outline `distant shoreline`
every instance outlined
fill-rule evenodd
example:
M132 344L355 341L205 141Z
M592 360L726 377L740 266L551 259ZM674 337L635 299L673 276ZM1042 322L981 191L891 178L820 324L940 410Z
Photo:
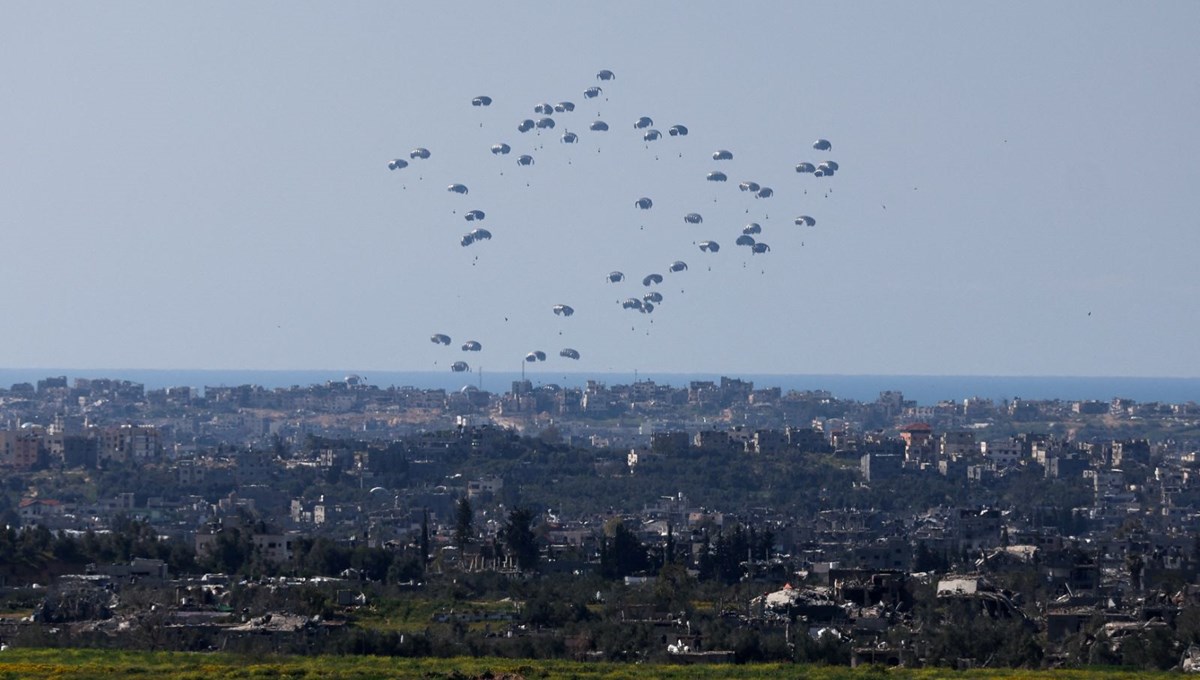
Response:
M961 401L968 398L1046 400L1058 399L1063 401L1129 399L1140 403L1151 402L1177 403L1200 402L1200 378L1025 376L959 376L739 374L729 373L725 377L753 382L756 389L778 387L784 391L825 390L838 399L874 402L882 391L894 390L924 406L946 400ZM521 372L460 373L423 371L286 370L225 370L0 368L0 389L19 383L33 383L49 377L67 376L70 385L78 378L130 380L151 389L188 386L197 389L220 386L258 385L268 389L309 386L342 381L355 374L367 384L383 388L394 386L455 390L470 385L494 392L508 392L513 381L521 379ZM612 385L645 381L685 388L690 381L720 381L722 373L646 373L629 371L588 373L528 372L525 377L535 385L556 384L565 387L584 387L589 379Z

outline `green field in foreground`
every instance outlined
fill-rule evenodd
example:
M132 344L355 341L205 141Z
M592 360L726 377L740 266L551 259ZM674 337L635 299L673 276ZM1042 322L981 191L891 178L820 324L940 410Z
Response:
M444 659L430 658L415 659L355 656L275 657L250 657L213 653L143 652L67 649L10 649L0 652L0 679L67 679L137 677L160 679L273 678L328 680L371 678L426 678L431 679L502 678L572 678L606 680L638 680L646 678L694 679L751 678L826 680L883 678L908 679L940 678L1083 679L1119 680L1136 678L1175 677L1174 673L1154 673L1121 669L1098 669L1042 671L1014 670L974 670L959 672L943 669L902 669L826 667L779 664L689 666L461 658Z

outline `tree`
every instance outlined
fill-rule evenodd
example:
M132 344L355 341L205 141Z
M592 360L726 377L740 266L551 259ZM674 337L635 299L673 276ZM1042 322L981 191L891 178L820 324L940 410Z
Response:
M470 541L473 536L473 509L467 497L460 498L456 506L455 517L455 541L460 548L464 548Z
M603 577L611 579L619 579L632 574L645 571L651 567L646 546L638 538L635 533L625 527L623 522L617 521L612 527L612 536L604 541L601 548L601 563L600 572Z
M537 567L539 550L532 527L534 515L530 509L525 507L517 507L510 512L506 524L502 530L502 538L505 546L516 561L518 568L522 571L534 571Z

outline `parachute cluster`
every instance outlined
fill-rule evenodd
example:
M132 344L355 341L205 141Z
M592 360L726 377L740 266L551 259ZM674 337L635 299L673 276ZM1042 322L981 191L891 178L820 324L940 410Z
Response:
M552 152L542 143L521 144L523 140L538 137L543 141L550 130L562 130L554 133L562 145L575 145L607 139L629 124L614 125L602 118L597 107L594 120L585 118L601 100L608 101L609 93L603 88L618 89L615 73L606 69L595 73L595 80L603 85L589 85L578 91L588 105L576 112L577 104L568 100L536 103L529 109L535 116L520 117L504 135L507 139L497 140L479 151L483 156L510 157L505 162L524 168L536 165L539 154ZM761 206L755 201L770 199L776 195L775 189L749 177L730 184L730 169L736 167L734 150L719 147L709 155L716 166L703 175L711 201L729 190L729 199L754 199L745 204L745 212L750 214L750 205ZM739 227L714 225L713 220L706 224L702 212L685 212L682 221L695 236L719 236L714 230L729 228L735 246L744 248L752 257L773 252L771 246L761 239L768 229L762 225L770 218L765 214ZM612 270L604 276L604 282L617 288L633 285L639 280L647 292L618 298L619 309L650 315L670 297L657 289L668 279L662 274L653 272L639 276L635 273L630 282L622 271ZM635 117L630 127L647 149L676 145L681 159L688 144L689 127L675 122L661 132L649 114ZM460 247L488 248L478 245L494 238L491 230L476 225L486 221L485 210L474 208L460 214L474 227L459 237ZM836 160L809 158L799 160L794 167L794 172L804 177L832 178L840 169ZM409 172L434 155L427 147L417 147L408 152L407 157L395 157L386 165L391 171ZM704 258L714 256L723 257L720 241L715 238L698 238L691 243ZM687 261L668 257L662 259L667 276L692 277ZM658 214L652 194L625 198L632 204L631 217L639 211L652 211L648 215ZM565 321L577 312L573 305L559 302L548 310ZM816 227L816 219L807 214L799 214L786 229ZM533 364L547 361L547 352L535 348L524 355L524 362ZM820 138L805 146L815 152L832 152L833 146L829 140ZM486 94L470 98L471 107L491 108L496 100ZM563 347L557 354L559 358L577 361L584 355L574 347ZM481 353L485 347L479 340L469 340L460 345L461 352ZM455 182L448 185L445 191L465 197L471 196L467 184ZM452 339L442 332L430 336L432 343L444 347L452 346ZM453 372L468 372L472 370L467 362L459 360L448 363ZM580 315L608 313L602 310L580 307ZM697 194L705 195L700 176L696 177ZM504 238L504 230L497 228L497 238ZM788 188L788 195L800 195Z

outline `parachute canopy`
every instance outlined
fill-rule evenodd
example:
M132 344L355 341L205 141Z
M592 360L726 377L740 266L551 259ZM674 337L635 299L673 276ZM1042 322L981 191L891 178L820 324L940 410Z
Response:
M768 198L774 195L773 189L769 187L762 187L755 194L755 198Z
M572 348L565 348L560 351L559 356L571 359L576 360L580 359L580 353L576 350Z
M826 151L831 150L832 146L828 140L824 139L818 139L812 144L813 149L822 151Z
M645 210L649 209L653 206L653 202L650 198L646 197L642 197L635 201L635 206L640 209Z
M648 142L649 141L654 141L660 139L662 135L657 129L648 129L643 135L643 140Z
M801 162L795 166L795 171L798 173L812 173L816 171L816 166L809 162Z
M718 252L720 248L719 244L714 241L703 241L698 244L701 251L708 252Z
M403 159L397 158L389 161L388 166L389 170L393 170L405 168L409 165L407 161Z
M478 96L472 99L472 105L477 107L484 106L484 107L492 105L492 98L489 96L483 95L485 96Z
M744 191L757 192L761 187L758 183L751 181L744 181L739 183L739 190Z
M686 136L688 133L688 127L681 125L677 124L672 126L668 129L668 134L671 136Z
M448 185L447 190L451 192L460 194L464 195L470 193L466 185L458 183Z
M554 111L554 106L548 103L540 103L534 107L534 112L540 114L547 115L551 115Z
M534 164L534 158L530 155L526 154L518 157L517 164L521 166L529 166Z
M468 212L463 216L468 221L481 221L485 219L485 213L481 210L476 209Z
M598 80L605 81L615 80L615 74L610 70L605 69L598 72L596 76Z
M468 372L470 369L469 365L465 362L461 361L455 361L451 366L451 370L454 372Z
M556 304L553 308L554 313L557 315L566 316L568 317L574 314L574 310L571 306L564 304Z
M644 286L648 287L654 284L661 284L664 280L662 275L656 273L652 273L643 278L642 282Z
M476 240L489 240L493 237L489 230L482 228L476 228L470 232L470 236L471 236Z
M715 151L712 155L713 160L732 160L733 156L732 152L723 149L721 150Z
M795 218L795 226L805 226L812 227L816 225L816 220L812 217L808 215L801 215Z
M697 213L688 213L683 217L685 223L692 224L699 224L703 222L703 219L701 215Z
M747 234L742 234L735 240L735 245L740 246L754 246L756 242L754 238Z
M650 117L642 116L635 121L634 126L635 129L642 129L651 127L653 125L653 121Z
M555 111L561 113L566 112L570 112L574 111L575 107L574 103L568 101L564 101L555 105L554 108Z
M467 351L476 352L481 351L482 347L481 343L475 340L471 340L464 343L461 347L462 351Z
M415 159L427 159L431 157L431 153L427 148L415 148L409 152L410 158Z
M439 344L448 345L452 342L449 336L444 334L433 334L430 339L432 343Z
M542 351L538 350L528 353L525 357L525 361L530 362L545 361L547 355Z
M593 131L608 131L609 129L608 124L601 120L598 120L593 122L589 125L589 129Z
M761 233L762 229L761 225L757 223L752 222L743 227L742 232L744 234L756 234Z
M688 268L686 263L682 261L674 261L669 267L669 272L679 272L684 271Z
M625 276L622 272L618 271L613 271L608 274L606 278L608 282L615 283L620 282L624 280Z
M583 93L585 97L589 99L598 97L603 93L602 88L593 86L586 89Z
M755 243L752 247L752 253L756 254L760 254L765 253L770 251L770 247L765 243Z
M561 143L576 143L578 140L578 136L575 132L565 131L561 138Z
M643 302L656 303L654 304L660 303L663 299L663 295L656 291L652 291L643 295Z
M517 128L518 132L525 133L535 128L536 123L531 119L525 119L518 124Z
M553 129L555 126L555 121L549 117L545 117L538 120L534 125L539 129Z
M510 145L506 143L500 143L492 145L491 150L493 154L500 155L506 154L510 153L511 149Z
M726 174L722 172L718 171L715 171L707 173L706 178L707 181L721 182L725 182L728 178Z

